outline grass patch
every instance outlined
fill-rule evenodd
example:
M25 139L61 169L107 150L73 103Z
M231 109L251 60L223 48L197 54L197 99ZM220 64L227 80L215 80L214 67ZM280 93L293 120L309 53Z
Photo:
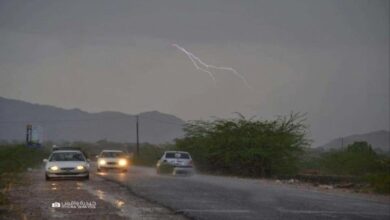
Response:
M29 168L33 168L37 166L42 163L42 159L46 158L49 152L42 148L36 149L27 147L23 145L1 145L0 148L0 205L4 205L9 202L7 199L5 194L11 185L17 183L20 178L20 174L25 171Z
M390 174L388 173L382 173L380 174L373 174L366 177L367 180L370 184L373 189L374 192L384 194L390 194Z

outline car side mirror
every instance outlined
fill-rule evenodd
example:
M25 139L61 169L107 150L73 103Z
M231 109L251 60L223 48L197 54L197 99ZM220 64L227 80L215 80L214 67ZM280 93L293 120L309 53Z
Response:
M48 162L48 159L43 159L43 162L46 163Z

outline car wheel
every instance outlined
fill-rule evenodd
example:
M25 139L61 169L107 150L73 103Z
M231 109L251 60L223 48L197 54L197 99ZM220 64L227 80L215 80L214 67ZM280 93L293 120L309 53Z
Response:
M49 176L45 175L45 180L47 181L51 180Z
M89 180L89 174L85 177L84 178L85 180Z

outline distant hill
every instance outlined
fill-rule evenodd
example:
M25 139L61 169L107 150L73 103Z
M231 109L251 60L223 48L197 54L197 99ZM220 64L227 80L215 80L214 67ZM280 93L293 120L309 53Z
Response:
M366 141L370 144L371 144L373 148L377 150L379 149L384 152L390 152L390 131L380 130L381 131L376 131L368 133L362 134L353 135L341 138L335 139L326 144L319 147L317 148L325 150L341 148L342 145L346 146L356 141Z
M61 141L95 141L105 139L110 141L127 142L136 142L136 116L119 112L110 112L90 113L77 109L69 110L47 105L32 104L27 102L9 99L0 97L0 140L24 140L26 125L30 123L41 127L44 140ZM139 113L139 124L140 142L159 143L170 142L176 138L180 137L184 134L182 128L184 121L172 115L160 113L156 111Z

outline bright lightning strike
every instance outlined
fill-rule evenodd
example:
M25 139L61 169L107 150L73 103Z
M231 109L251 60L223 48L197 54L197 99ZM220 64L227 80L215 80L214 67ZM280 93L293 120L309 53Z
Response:
M246 86L250 89L252 89L245 77L234 69L230 67L220 67L212 65L207 64L204 62L199 58L190 52L176 44L171 45L175 47L186 54L187 56L191 61L195 67L196 69L200 70L209 74L209 75L212 79L215 85L216 83L216 79L212 71L211 72L212 69L217 70L223 70L232 72L232 73L243 81Z
M200 70L209 74L209 75L212 79L214 83L215 84L216 84L216 80L215 77L211 71L209 71L207 65L206 65L198 58L194 55L183 48L176 44L172 44L172 46L173 46L185 53L191 61L195 67L196 69ZM204 67L200 67L197 63L196 61L197 61Z

